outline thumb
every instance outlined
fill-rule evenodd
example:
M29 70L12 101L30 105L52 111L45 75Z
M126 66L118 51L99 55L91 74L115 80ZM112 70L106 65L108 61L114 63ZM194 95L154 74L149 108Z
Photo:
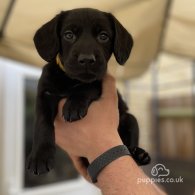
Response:
M87 165L85 164L87 164L84 160L84 158L78 157L71 154L69 154L70 157L74 165L77 170L87 181L91 183L91 180L89 175L88 174L87 169Z

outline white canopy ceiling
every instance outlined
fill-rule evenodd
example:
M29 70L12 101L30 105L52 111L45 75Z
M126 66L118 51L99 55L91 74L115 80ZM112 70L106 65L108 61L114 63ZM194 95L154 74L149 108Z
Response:
M14 5L4 30L3 36L0 41L0 55L5 56L20 61L34 65L43 66L45 62L41 60L36 51L33 43L32 38L36 30L44 23L49 20L59 12L65 10L82 7L87 7L96 8L105 11L112 12L125 27L133 36L134 40L134 47L131 55L125 67L118 66L113 57L110 62L110 67L111 71L121 78L128 78L137 76L143 73L147 68L158 52L163 50L169 52L180 55L184 55L195 59L195 0L176 0L172 1L166 0L93 0L73 0L69 1L65 0L20 0L15 1ZM1 25L8 7L10 0L5 0L0 2L0 25ZM170 7L169 11L166 9Z

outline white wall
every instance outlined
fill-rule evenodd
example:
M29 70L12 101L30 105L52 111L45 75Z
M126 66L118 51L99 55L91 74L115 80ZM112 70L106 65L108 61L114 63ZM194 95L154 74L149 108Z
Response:
M2 79L3 81L2 77L3 79L3 72L2 72L0 67L0 195L3 195L3 184L2 177L3 179L2 170L3 169L2 162L3 151L2 147L3 149L2 143L3 139L2 141L3 133L3 118L2 120L3 115L2 110L3 110L2 105L3 107L2 97L3 83ZM1 67L1 64L0 66Z
M3 166L4 160L3 158L4 154L4 133L5 135L4 128L4 107L5 109L4 102L5 89L4 84L4 77L5 79L4 71L3 71L5 66L4 65L2 58L0 56L0 195L6 195L6 191L5 193L6 188L5 177L4 173L4 169L5 167Z

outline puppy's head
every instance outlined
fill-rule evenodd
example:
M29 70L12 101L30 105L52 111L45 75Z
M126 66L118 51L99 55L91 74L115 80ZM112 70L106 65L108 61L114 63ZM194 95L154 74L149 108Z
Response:
M107 63L113 53L118 63L122 65L125 63L129 56L133 45L133 41L131 36L112 14L103 12L93 9L84 8L82 9L78 9L62 12L50 21L43 25L36 33L34 37L34 42L38 52L43 59L49 62L55 61L57 55L58 55L63 66L64 71L70 78L79 80L83 82L93 82L91 81L102 79L106 72L107 68Z

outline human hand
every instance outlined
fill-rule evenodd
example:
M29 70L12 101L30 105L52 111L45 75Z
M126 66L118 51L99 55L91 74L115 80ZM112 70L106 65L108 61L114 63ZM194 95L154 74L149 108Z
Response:
M121 145L122 143L117 131L119 121L118 104L117 93L114 80L112 76L107 75L103 82L103 88L102 95L98 101L94 101L89 107L87 115L82 119L78 121L73 122L69 122L65 121L62 115L62 108L64 104L65 100L61 100L59 104L58 114L56 117L54 124L55 128L55 132L56 144L58 145L69 154L72 159L75 166L78 170L85 178L88 177L86 172L86 168L79 157L83 157L87 158L90 163L97 157L103 153L107 150L117 145Z

